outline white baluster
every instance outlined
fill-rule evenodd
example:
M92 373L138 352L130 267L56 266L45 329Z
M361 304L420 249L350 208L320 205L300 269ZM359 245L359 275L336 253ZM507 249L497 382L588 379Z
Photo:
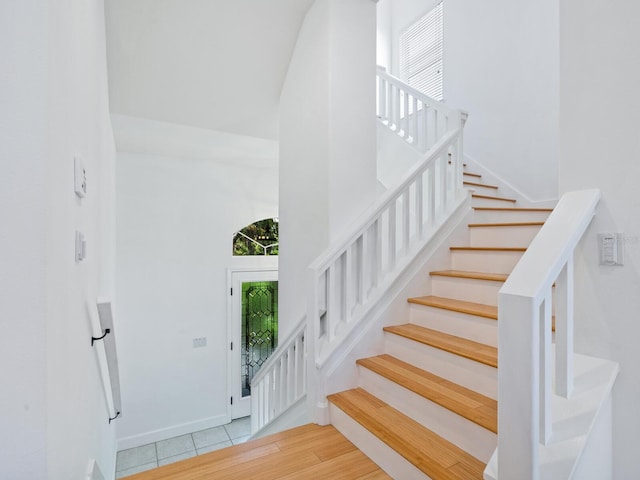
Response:
M447 177L446 173L447 169L448 155L445 149L441 155L439 163L440 163L438 183L439 185L439 192L438 190L439 201L438 205L439 209L438 214L441 215L445 212L446 206L447 184Z
M574 344L573 281L574 277L573 270L573 255L570 255L556 282L555 296L556 300L555 316L556 318L556 393L566 398L571 396L573 389L573 360Z
M426 104L423 104L422 112L422 116L423 126L422 125L423 134L421 148L424 152L432 146L429 133L430 128L429 115L429 109Z
M397 200L394 200L387 210L388 214L388 244L387 248L388 250L387 254L388 262L387 271L390 271L394 268L396 259L396 247L397 225L396 218Z
M403 92L403 106L404 120L403 124L404 134L404 138L408 140L409 138L409 125L410 121L409 114L409 95L407 92Z
M420 142L420 137L421 137L419 129L418 120L418 101L416 97L412 97L412 126L411 130L412 142L414 146L418 146Z
M377 218L372 226L372 235L370 236L371 244L370 250L371 258L370 258L372 269L372 287L378 287L382 270L382 222L380 217Z
M430 165L427 171L428 175L428 192L427 190L428 204L427 206L428 210L428 221L430 226L433 226L435 224L436 210L436 195L435 171L436 173L435 163Z
M552 390L552 359L551 355L552 351L552 292L550 287L540 307L540 381L540 439L546 446L550 439L552 431L552 410L551 406Z
M410 189L409 187L403 192L402 199L402 209L403 213L402 216L402 250L405 254L409 251L410 233L411 220L410 213L410 209L411 205L410 200Z
M422 237L424 225L424 217L423 219L424 211L423 209L424 205L423 191L424 179L424 173L420 173L417 180L415 184L415 205L416 239L421 239Z
M337 266L334 262L327 271L327 297L326 324L326 337L328 342L330 343L334 340L336 327L339 320L340 305L337 299L338 285L339 281L338 276Z
M356 290L357 287L356 282L356 277L354 274L354 259L353 250L354 246L353 244L344 252L344 272L343 276L344 280L344 286L343 290L344 294L343 305L343 317L345 323L349 323L352 316L353 306L355 302Z
M366 265L365 256L365 234L361 234L356 241L355 248L356 246L356 266L357 270L356 279L357 283L356 296L356 301L358 306L364 304L366 296L366 288L365 263Z

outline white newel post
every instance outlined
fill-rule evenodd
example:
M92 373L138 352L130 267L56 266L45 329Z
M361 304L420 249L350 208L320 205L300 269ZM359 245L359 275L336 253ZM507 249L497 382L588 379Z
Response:
M498 401L498 428L500 433L498 437L498 450L499 454L498 479L538 480L539 476L538 450L540 426L539 420L540 378L539 372L540 362L540 309L530 297L500 293L498 310L500 323L498 345L498 384L510 388L499 388Z

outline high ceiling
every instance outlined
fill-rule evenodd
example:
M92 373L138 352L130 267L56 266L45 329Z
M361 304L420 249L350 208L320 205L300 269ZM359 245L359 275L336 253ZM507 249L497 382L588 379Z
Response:
M107 34L110 104L113 113L264 138L278 138L278 105L280 93L302 20L314 0L106 0Z

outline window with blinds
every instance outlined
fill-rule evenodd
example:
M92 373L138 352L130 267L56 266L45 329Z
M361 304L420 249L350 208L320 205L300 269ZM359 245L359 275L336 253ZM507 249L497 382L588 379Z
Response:
M404 31L400 36L400 73L402 80L423 93L436 100L443 100L443 7L442 2Z

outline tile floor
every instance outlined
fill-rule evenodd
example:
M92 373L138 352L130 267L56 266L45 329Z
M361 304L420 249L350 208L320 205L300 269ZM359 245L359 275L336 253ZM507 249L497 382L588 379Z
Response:
M154 468L233 445L246 442L250 435L250 416L232 421L228 424L184 435L118 452L116 463L116 480L121 478Z

